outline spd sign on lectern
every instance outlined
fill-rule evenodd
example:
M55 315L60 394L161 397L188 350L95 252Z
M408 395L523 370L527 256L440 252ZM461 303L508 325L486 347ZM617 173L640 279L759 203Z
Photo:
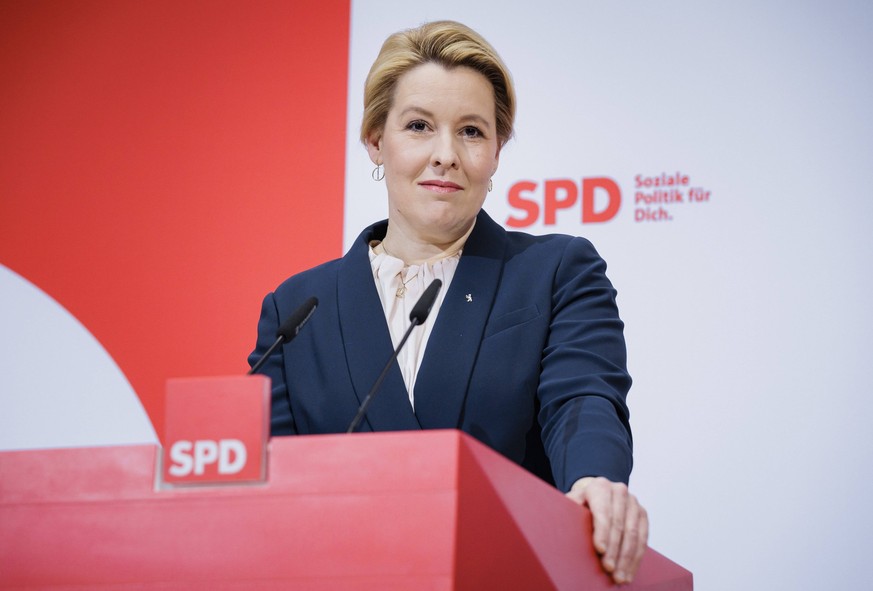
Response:
M263 376L245 376L173 379L167 381L165 426L161 459L161 484L176 486L195 484L212 484L228 482L264 481L266 474L266 453L269 429L270 380Z

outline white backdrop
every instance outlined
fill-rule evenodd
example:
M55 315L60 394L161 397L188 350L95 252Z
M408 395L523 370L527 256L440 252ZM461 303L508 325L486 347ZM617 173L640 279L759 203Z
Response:
M868 473L873 462L873 373L867 360L873 345L873 321L868 298L873 241L865 230L873 211L866 186L873 161L873 7L867 2L560 2L444 1L437 5L386 0L352 2L345 240L347 247L363 226L386 215L384 187L370 180L371 163L357 140L363 79L384 38L392 32L442 17L462 21L478 30L497 48L514 74L519 100L516 138L505 148L486 209L501 223L525 214L508 203L509 188L523 179L538 184L526 197L542 205L544 180L609 177L620 187L622 202L618 215L606 223L581 223L579 202L556 213L557 224L545 224L542 210L527 232L559 232L588 236L607 260L627 329L630 368L635 381L630 397L637 461L630 485L651 512L651 545L692 571L699 590L864 588L868 577L862 565L873 542L873 487ZM635 221L636 176L688 175L682 202L663 206L669 221ZM691 187L710 192L707 201L688 203Z

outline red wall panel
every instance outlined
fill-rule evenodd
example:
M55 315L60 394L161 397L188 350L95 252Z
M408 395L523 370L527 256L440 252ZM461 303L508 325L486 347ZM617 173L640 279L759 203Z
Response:
M348 0L306 3L281 1L249 2L166 1L0 2L0 262L39 286L76 316L113 356L143 402L159 434L162 430L164 381L167 377L242 373L253 342L261 297L289 274L341 254L349 10Z

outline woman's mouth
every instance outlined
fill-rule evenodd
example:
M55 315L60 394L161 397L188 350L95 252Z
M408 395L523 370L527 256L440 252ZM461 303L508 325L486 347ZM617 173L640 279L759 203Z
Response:
M459 185L448 181L433 180L419 182L419 185L428 190L440 193L448 193L458 191L463 188Z

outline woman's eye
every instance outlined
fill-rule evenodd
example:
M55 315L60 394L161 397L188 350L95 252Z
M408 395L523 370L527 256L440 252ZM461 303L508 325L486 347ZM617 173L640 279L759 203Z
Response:
M462 129L462 133L465 137L470 138L482 137L481 131L477 128L473 126L467 126Z
M427 124L423 121L417 120L410 122L407 126L407 128L413 131L418 132L422 132L427 130Z

